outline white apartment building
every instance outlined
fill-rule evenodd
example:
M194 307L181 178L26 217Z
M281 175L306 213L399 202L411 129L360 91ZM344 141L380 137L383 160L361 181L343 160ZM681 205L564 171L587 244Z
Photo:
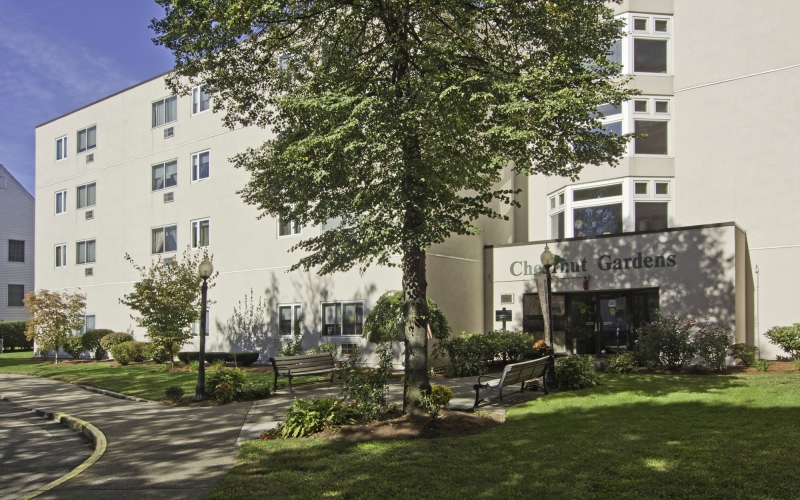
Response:
M770 327L799 321L793 307L800 241L791 231L800 216L793 206L793 193L800 180L800 144L793 138L800 116L795 89L800 81L799 41L793 35L793 21L800 13L800 4L778 0L757 3L746 0L627 0L614 8L628 26L614 53L641 94L618 108L603 107L607 127L620 133L647 132L647 138L633 140L617 168L586 166L579 180L539 176L527 178L505 173L503 188L521 188L521 209L503 208L511 220L487 224L481 237L456 237L428 252L429 295L441 306L456 333L500 328L494 312L505 308L513 311L509 327L541 332L542 318L533 278L545 243L560 257L553 283L554 343L567 352L599 354L633 346L635 327L659 311L716 321L735 330L736 341L758 345L765 359L782 353L761 335ZM185 98L172 96L165 89L162 75L37 127L36 288L80 290L87 295L87 314L98 327L135 331L137 338L144 338L117 299L130 290L138 275L122 258L128 252L139 263L178 256L186 248L208 248L221 275L211 293L209 350L273 350L273 337L251 338L229 327L235 309L251 292L265 303L266 319L274 333L289 333L300 317L308 347L323 341L343 344L343 352L365 342L359 336L364 318L382 292L401 288L399 270L375 267L362 276L355 271L331 276L285 271L299 256L285 252L300 238L325 230L262 218L235 193L247 182L247 173L233 169L226 159L270 136L256 127L225 130L201 87Z
M8 321L27 320L29 316L23 309L23 299L25 294L34 289L34 217L35 203L33 198L27 191L1 163L0 166L0 242L2 249L0 256L0 321Z

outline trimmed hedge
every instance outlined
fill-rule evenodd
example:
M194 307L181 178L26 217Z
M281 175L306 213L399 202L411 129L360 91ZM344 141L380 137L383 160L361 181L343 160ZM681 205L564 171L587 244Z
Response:
M226 362L235 362L240 366L248 366L253 364L259 357L259 352L205 352L205 361L210 364L217 360L222 360ZM195 351L186 351L178 353L178 357L181 362L187 364L191 361L199 361L199 352Z
M26 321L9 321L5 322L0 322L0 336L3 340L3 350L6 351L21 350L26 351L33 350L33 341L28 340L25 336L26 325Z
M133 341L133 337L126 333L109 333L102 337L100 341L100 346L108 352L111 352L111 348L115 345L120 343Z
M83 336L83 344L84 350L88 351L93 355L94 359L98 361L102 359L106 356L106 350L102 347L101 342L102 338L109 334L114 333L112 330L104 329L97 329L86 332Z
M121 365L126 365L133 361L134 362L142 362L146 359L150 345L147 342L141 342L129 341L113 345L110 349L111 354L115 360Z

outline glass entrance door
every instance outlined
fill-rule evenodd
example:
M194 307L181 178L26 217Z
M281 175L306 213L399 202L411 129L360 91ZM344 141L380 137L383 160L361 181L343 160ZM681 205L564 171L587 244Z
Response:
M597 348L600 353L610 354L627 350L629 346L628 294L614 293L599 294L598 298L599 320L597 339L598 343Z
M597 344L595 336L596 326L596 295L592 293L587 294L569 294L569 301L568 331L566 348L575 354L597 354Z

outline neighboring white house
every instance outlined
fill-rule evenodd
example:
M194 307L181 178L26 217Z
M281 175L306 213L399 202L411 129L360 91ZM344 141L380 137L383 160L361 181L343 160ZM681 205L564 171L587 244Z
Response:
M34 289L35 235L34 227L35 215L35 200L4 166L0 163L0 321L27 320L29 316L23 309L22 301L25 294Z

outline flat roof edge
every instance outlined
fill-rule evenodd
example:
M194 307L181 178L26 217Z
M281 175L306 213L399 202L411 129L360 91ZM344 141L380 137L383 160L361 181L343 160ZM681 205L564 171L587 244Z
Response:
M585 237L554 239L541 240L497 245L485 245L484 248L503 248L519 246L560 242L585 241L589 240L613 238L617 237L636 236L646 234L654 234L711 228L732 226L746 233L743 229L734 222L727 222L688 226L675 227L660 230L640 231Z
M175 69L171 69L167 71L142 81L92 102L45 122L36 126L36 129L87 108L137 87L145 84L162 77L172 72Z

